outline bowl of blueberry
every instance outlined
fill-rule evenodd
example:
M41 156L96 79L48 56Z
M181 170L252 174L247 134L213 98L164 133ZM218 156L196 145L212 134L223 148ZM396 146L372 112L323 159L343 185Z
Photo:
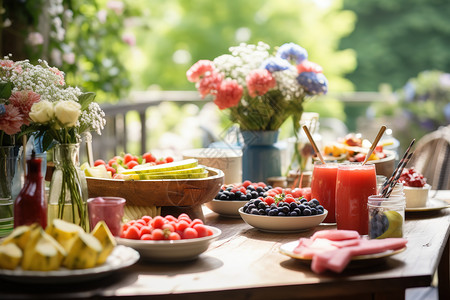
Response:
M254 183L247 180L242 183L236 184L223 185L213 200L204 204L214 212L224 217L236 218L240 218L239 209L250 200L267 196L267 193L272 187L262 182Z
M239 208L240 215L246 223L262 231L273 232L299 232L308 230L320 224L325 218L328 212L323 207L317 199L312 199L309 201L304 198L295 198L291 195L287 194L279 194L279 195L249 200L243 207Z

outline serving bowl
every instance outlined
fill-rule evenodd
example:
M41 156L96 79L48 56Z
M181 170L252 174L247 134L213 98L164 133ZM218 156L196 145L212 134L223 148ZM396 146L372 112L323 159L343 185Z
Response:
M206 167L208 173L208 177L195 179L173 179L151 180L134 180L110 179L87 177L88 192L89 198L105 196L121 197L126 199L125 216L127 218L127 211L146 211L141 209L147 207L159 207L161 215L187 213L192 218L199 218L203 220L204 218L201 208L202 204L209 201L216 196L223 183L224 177L222 170ZM129 219L131 219L142 216L130 216Z
M239 208L243 207L247 201L243 200L221 200L213 199L213 200L205 203L206 206L214 212L222 216L232 218L240 218Z
M429 192L431 188L432 187L428 184L424 184L426 185L423 187L415 187L403 186L403 191L405 195L406 207L407 208L422 208L427 206L427 201L429 196Z
M391 176L394 170L395 166L396 152L388 150L384 150L387 156L384 158L377 160L371 160L367 161L367 164L374 164L376 169L376 174L385 176L388 178Z
M271 232L281 233L298 232L306 231L317 226L326 218L328 211L324 209L324 213L319 215L303 216L274 216L256 215L244 213L243 208L239 208L239 213L243 220L248 224L262 231Z
M141 257L146 260L161 262L172 262L187 261L196 259L199 255L207 250L210 244L220 236L221 230L218 228L210 226L205 226L213 230L213 235L199 238L176 240L160 240L156 241L152 240L135 240L115 237L118 244L133 248L138 251Z

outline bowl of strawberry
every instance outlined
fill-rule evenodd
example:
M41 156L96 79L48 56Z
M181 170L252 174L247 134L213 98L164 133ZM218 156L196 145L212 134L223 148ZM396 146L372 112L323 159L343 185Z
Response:
M244 206L239 209L239 213L246 223L262 231L273 232L300 232L308 230L320 224L326 217L328 212L320 203L316 198L308 201L305 197L296 198L290 194L279 194L274 196L259 197L256 199L248 201Z
M413 167L408 169L406 168L403 170L398 182L403 184L403 191L405 195L406 204L406 208L419 208L426 207L429 194L431 187L430 185L426 183L426 178Z
M199 255L207 250L210 244L220 236L221 230L215 227L205 225L201 219L192 219L186 214L182 213L177 218L171 215L151 217L146 215L137 220L131 220L123 224L120 237L115 238L118 244L134 248L138 251L143 259L161 262L175 262L192 260L198 258Z

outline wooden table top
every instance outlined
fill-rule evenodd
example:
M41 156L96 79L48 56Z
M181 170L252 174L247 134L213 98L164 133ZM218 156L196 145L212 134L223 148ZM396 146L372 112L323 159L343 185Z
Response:
M115 272L108 277L83 283L50 285L31 285L12 283L0 279L0 299L40 297L48 299L53 298L96 298L117 296L134 298L179 299L249 299L336 298L339 294L347 299L384 299L403 298L405 288L429 286L440 262L446 262L438 268L445 271L440 279L446 279L448 288L448 248L450 229L450 208L427 212L407 213L404 229L404 235L408 240L407 249L376 264L363 263L347 269L340 275L329 272L319 275L312 272L309 265L279 253L279 247L284 243L295 241L301 237L308 237L318 230L336 228L329 225L321 225L313 230L301 233L282 234L262 232L248 225L242 220L221 217L211 212L206 215L206 224L220 228L223 234L196 260L190 262L163 264L140 261L131 267ZM450 200L450 191L440 191L437 197Z

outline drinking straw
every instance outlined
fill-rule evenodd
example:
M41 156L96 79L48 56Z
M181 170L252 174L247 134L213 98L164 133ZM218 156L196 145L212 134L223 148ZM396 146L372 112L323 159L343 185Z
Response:
M386 197L384 198L389 198L390 195L398 181L401 175L404 168L409 161L412 156L414 152L411 152L408 156L404 161L396 176L393 181L392 181L386 194Z
M305 132L310 142L313 147L314 150L318 156L320 160L323 164L327 164L326 163L323 158L319 150L310 133L309 130L306 125L303 125L303 129Z
M415 141L415 139L413 139L404 154L402 158L398 164L396 168L393 172L391 176L383 183L381 194L384 195L386 194L389 187L391 183L394 178L402 164L406 159L408 155L411 148Z
M366 155L366 157L362 164L363 165L365 165L367 162L372 153L376 147L379 141L384 133L386 129L386 126L384 125L382 125L377 135L368 152Z

